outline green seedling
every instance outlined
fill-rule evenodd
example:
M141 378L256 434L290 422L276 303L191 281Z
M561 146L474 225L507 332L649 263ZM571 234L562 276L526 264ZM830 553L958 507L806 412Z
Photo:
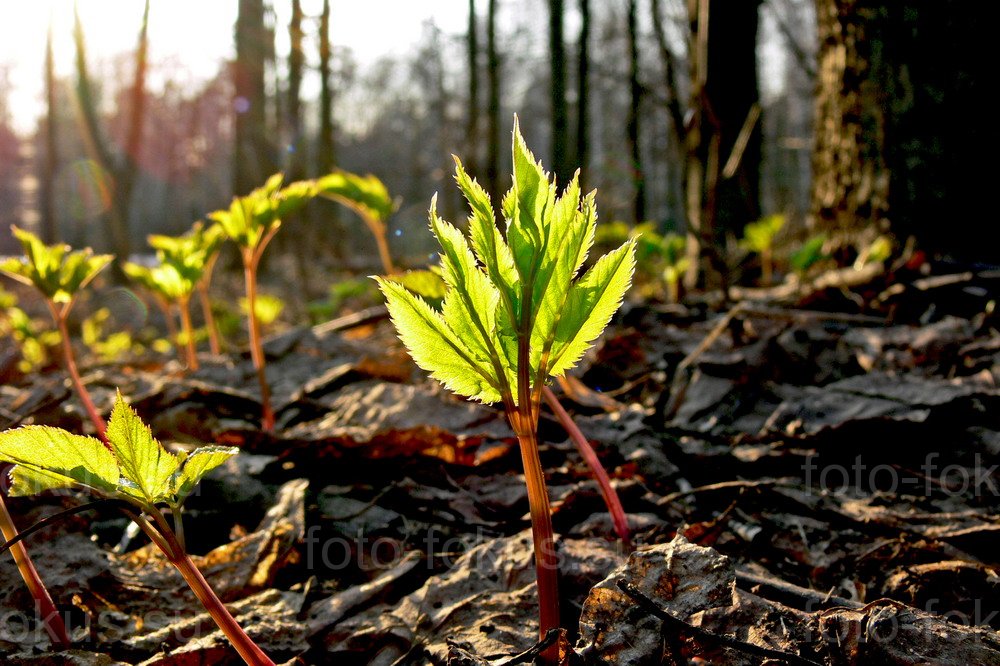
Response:
M778 233L785 223L785 215L776 214L768 216L756 222L747 224L744 230L744 237L740 242L740 246L744 249L758 254L761 261L761 281L764 286L772 285L773 275L773 260L772 253L774 240Z
M269 326L277 320L285 308L285 302L280 298L270 294L258 293L254 305L254 316L261 327ZM250 307L248 299L242 298L238 300L240 308L244 314L248 316Z
M148 266L127 261L122 267L126 275L149 293L163 314L170 338L178 350L184 347L188 368L197 369L197 360L194 350L189 318L186 324L182 313L181 317L183 332L178 332L174 319L174 312L189 296L194 284L186 280L174 266L160 262L156 265Z
M804 275L811 268L819 262L829 258L828 254L823 251L828 237L824 234L818 234L807 239L802 246L790 255L789 259L789 263L792 269L800 275Z
M396 205L383 182L373 175L361 176L344 171L337 171L315 180L317 195L336 201L350 208L360 216L375 238L384 272L388 275L396 272L390 253L387 234L387 221L396 209Z
M316 193L316 184L311 181L294 182L282 188L283 174L275 174L264 185L245 196L235 198L228 210L216 211L209 216L220 225L226 237L234 241L239 247L244 268L251 356L257 374L261 395L262 413L261 428L268 433L274 429L275 419L270 400L270 388L267 381L263 348L259 322L256 317L257 285L257 275L260 261L264 251L281 226L283 218L304 206Z
M72 252L68 245L58 244L48 246L32 233L12 225L12 232L22 245L25 257L7 259L0 263L0 271L20 282L34 286L42 295L60 335L65 365L80 399L100 438L104 438L105 424L80 376L68 330L68 317L79 292L97 276L112 260L112 255L94 255L90 248Z
M679 302L680 291L679 289L681 281L688 269L690 262L687 256L687 242L686 237L675 233L668 233L661 238L660 245L662 257L664 263L663 278L667 286L667 294L668 302L673 303Z
M861 270L866 266L872 264L885 262L892 256L893 248L893 242L892 238L886 235L879 235L860 252L853 265L854 270Z
M183 543L182 504L206 474L222 464L239 451L235 448L212 446L199 448L188 454L171 454L153 437L150 430L118 393L107 429L107 443L48 426L26 426L0 433L0 461L12 464L10 496L31 496L47 490L82 488L116 504L151 540L178 571L247 664L255 666L274 666L272 662L237 623L207 582L187 553ZM169 524L161 507L166 507L173 516L174 528Z
M111 311L107 308L100 308L81 322L81 338L84 344L91 352L104 362L112 363L121 360L126 354L142 351L142 346L137 344L133 339L132 334L127 330L108 332L107 325L111 317Z
M182 275L193 283L198 296L209 339L211 353L217 355L221 353L219 336L209 297L209 289L214 269L224 237L223 229L217 224L206 226L200 221L195 223L189 232L181 236L149 235L148 240L150 246L157 250L161 262L174 265ZM182 304L181 309L182 323L188 306Z
M17 347L20 357L17 364L17 370L26 374L46 367L51 361L51 351L59 346L60 337L59 332L47 328L19 307L16 296L0 287L0 337L10 338Z
M575 364L607 325L629 286L635 263L635 241L630 241L599 259L583 276L578 276L593 242L596 225L595 191L581 198L578 176L573 178L559 198L555 186L525 145L515 118L513 137L513 186L501 203L507 234L500 232L488 194L470 177L457 159L457 181L472 209L470 218L471 246L461 231L437 216L435 202L430 205L430 227L442 247L442 273L447 287L440 311L390 278L375 278L385 296L392 321L415 363L457 394L486 403L504 403L509 423L519 440L531 514L542 636L559 626L556 556L548 496L538 451L537 428L540 404L548 378L561 376ZM555 660L552 648L544 656L547 661Z

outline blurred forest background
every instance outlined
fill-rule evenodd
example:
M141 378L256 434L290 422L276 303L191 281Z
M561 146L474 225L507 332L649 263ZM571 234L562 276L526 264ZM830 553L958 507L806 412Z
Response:
M175 9L165 0L147 0L141 19L129 22L109 7L100 17L131 36L134 47L111 57L93 55L85 13L77 13L70 32L30 44L45 53L41 112L25 127L12 106L11 62L0 64L0 254L18 250L6 230L14 222L43 236L127 257L145 253L147 233L177 234L279 170L290 179L312 177L340 168L381 177L401 205L391 222L390 241L402 263L422 264L431 248L425 212L435 191L444 217L459 222L466 216L451 178L455 153L495 196L509 187L509 137L514 113L535 153L563 184L579 166L586 186L598 188L602 221L653 222L657 230L688 233L688 252L706 267L701 280L709 286L734 270L732 249L747 224L770 214L784 214L783 236L799 242L820 232L828 234L827 253L847 263L883 233L901 247L911 239L930 252L968 261L995 262L996 251L982 242L982 226L995 224L995 214L981 204L992 176L984 165L998 149L998 126L987 111L986 91L996 79L990 59L980 55L998 10L989 2L972 10L954 1L792 0L479 0L451 4L429 1L420 39L408 50L361 62L351 49L330 39L331 26L361 12L340 0L234 0L234 23L204 26L233 48L214 76L195 78L175 61L150 59L150 27ZM297 263L326 289L316 265L371 270L379 266L374 242L361 223L331 202L318 202L278 237L275 253ZM72 43L73 71L55 71L52 44ZM377 45L384 14L349 28ZM433 13L462 9L459 32L441 29ZM7 8L7 26L16 30L18 9Z

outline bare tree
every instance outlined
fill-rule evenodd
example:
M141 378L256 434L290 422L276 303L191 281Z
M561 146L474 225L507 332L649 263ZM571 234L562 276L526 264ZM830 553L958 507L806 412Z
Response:
M578 44L577 83L577 122L576 127L575 158L576 164L581 171L581 181L585 183L589 164L589 120L588 116L589 108L589 67L590 63L589 46L591 23L590 0L579 0L579 7L581 22Z
M566 91L567 84L565 47L563 34L564 6L563 0L549 0L549 51L550 67L551 139L551 158L552 168L558 183L562 185L568 182L572 174L569 159L569 124Z
M488 120L487 157L485 187L495 205L499 205L500 201L499 166L500 158L499 154L500 114L500 65L496 41L496 13L498 0L489 0L487 18L487 80L488 90L487 113Z
M233 183L234 191L238 194L246 193L263 182L264 178L273 170L268 139L265 82L265 64L269 48L265 23L265 9L263 0L239 0L239 11L235 27L236 59L233 69L235 122Z
M85 36L79 12L74 8L74 39L76 48L77 92L76 97L85 132L84 140L91 155L111 179L112 194L110 210L103 216L106 234L111 248L119 261L127 260L131 250L131 241L129 229L129 217L133 191L138 173L138 162L142 141L146 99L145 82L147 67L148 41L149 0L146 0L136 49L134 77L129 98L129 118L123 154L115 154L106 141L98 115L87 64ZM123 278L119 270L116 276Z
M330 0L323 0L319 31L319 68L321 85L320 100L320 123L317 154L317 165L320 173L329 173L336 163L334 133L333 109L332 70L332 54L330 42Z
M292 0L289 27L290 49L288 59L288 81L286 122L289 139L288 177L292 180L304 178L306 161L303 154L305 147L300 97L304 66L303 33L303 14L300 0Z
M646 186L640 146L640 107L642 103L642 88L639 78L639 54L637 24L637 12L638 0L628 0L627 11L627 31L629 74L628 74L630 101L628 117L626 121L628 151L634 189L633 214L635 222L643 222L646 217Z
M48 244L56 243L58 233L55 202L55 181L59 158L58 154L56 84L54 68L53 41L53 28L51 19L47 30L46 52L44 69L46 104L46 114L44 124L45 149L40 178L41 238Z
M467 57L468 89L468 97L465 136L465 160L467 170L471 173L477 173L479 161L479 141L480 137L479 120L479 82L478 59L479 52L478 33L478 25L475 0L468 0Z

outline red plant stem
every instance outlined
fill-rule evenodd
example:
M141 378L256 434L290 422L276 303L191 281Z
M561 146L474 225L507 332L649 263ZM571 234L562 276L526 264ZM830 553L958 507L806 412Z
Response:
M59 312L53 302L47 301L50 310L60 333L62 349L66 366L78 395L89 417L97 432L99 438L106 444L106 423L94 404L92 399L83 382L78 370L68 330L66 311Z
M229 611L204 577L178 540L161 512L155 508L150 508L149 514L156 524L156 528L141 516L132 516L139 526L153 541L182 576L206 610L246 663L250 666L276 666L273 662L243 629Z
M531 383L530 348L530 313L526 309L522 314L521 329L518 342L518 399L515 413L509 413L510 420L519 441L529 502L536 569L536 576L539 604L539 638L544 638L550 630L559 628L560 621L558 585L558 558L555 547L549 497L539 455L537 435L538 405L533 399ZM558 660L558 644L554 644L538 656L544 664L555 664Z
M260 387L262 410L261 428L266 432L274 431L275 419L270 400L270 390L266 375L265 360L256 312L257 286L257 258L245 250L243 257L248 310L248 325L251 356Z
M19 571L36 604L45 628L53 644L62 649L69 647L71 643L63 619L55 605L50 594L45 586L31 560L24 543L16 543L10 550ZM18 532L12 518L7 509L2 493L0 493L0 530L5 540L9 541L17 536Z
M619 498L611 483L607 473L592 447L572 418L563 407L551 389L546 386L543 390L543 397L575 444L579 452L589 467L597 483L617 533L627 547L630 543L631 537L627 517Z
M186 361L187 365L190 370L198 370L199 366L194 339L194 332L191 320L189 308L189 298L182 298L178 304L180 315L183 335L185 339Z
M213 355L217 355L221 354L221 348L218 330L212 310L208 292L208 284L198 284L197 291L206 327L208 331L210 350Z

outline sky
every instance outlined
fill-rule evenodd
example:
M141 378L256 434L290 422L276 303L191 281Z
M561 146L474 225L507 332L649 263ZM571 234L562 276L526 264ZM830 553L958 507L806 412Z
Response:
M43 70L46 35L50 18L53 26L56 75L63 77L72 74L74 54L72 39L73 0L0 0L5 6L4 29L0 34L0 70L6 70L13 91L6 100L15 130L26 134L34 128L35 120L43 111ZM331 43L350 48L359 64L368 64L385 55L404 53L421 37L423 22L431 17L445 33L460 34L466 29L468 0L331 0ZM233 29L239 0L151 0L149 32L151 63L171 62L194 82L213 77L223 61L233 56ZM134 51L143 5L142 0L78 0L92 66L114 54ZM290 10L289 0L273 0L279 28L278 52L287 51L286 29ZM301 0L305 16L319 16L323 0ZM149 81L155 89L157 80Z

